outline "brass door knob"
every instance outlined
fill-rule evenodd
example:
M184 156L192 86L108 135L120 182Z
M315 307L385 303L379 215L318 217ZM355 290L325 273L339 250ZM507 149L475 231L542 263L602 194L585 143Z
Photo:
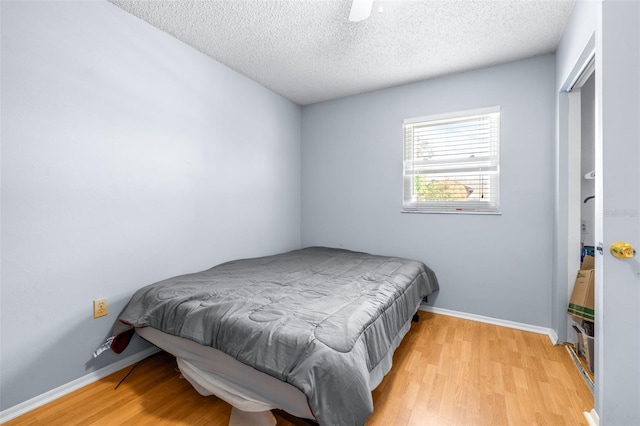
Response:
M610 251L613 256L620 259L634 258L636 251L631 244L624 242L614 242L610 247Z

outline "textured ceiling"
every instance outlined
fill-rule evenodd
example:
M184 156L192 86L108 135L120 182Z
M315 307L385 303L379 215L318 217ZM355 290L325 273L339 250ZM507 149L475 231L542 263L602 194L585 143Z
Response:
M286 1L254 0L181 1L151 0L109 0L110 2L298 104L303 105L417 81L451 73L464 71L554 52L573 6L574 0L476 0L374 1L371 16L360 23L348 22L351 1L321 0L290 0Z

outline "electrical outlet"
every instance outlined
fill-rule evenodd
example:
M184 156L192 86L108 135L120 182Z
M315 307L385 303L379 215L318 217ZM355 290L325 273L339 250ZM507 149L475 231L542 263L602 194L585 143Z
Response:
M94 314L94 318L97 318L108 315L108 308L107 301L106 297L101 299L97 299L93 301Z

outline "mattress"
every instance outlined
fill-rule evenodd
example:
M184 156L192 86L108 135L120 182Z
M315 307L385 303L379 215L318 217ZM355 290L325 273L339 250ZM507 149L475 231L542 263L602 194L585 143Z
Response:
M371 392L388 370L393 352L408 329L411 319L423 297L439 288L435 274L420 261L320 247L313 247L277 255L229 262L201 272L172 278L143 288L136 292L122 315L115 334L119 336L135 328L150 327L166 334L188 340L201 346L213 348L244 365L290 386L305 396L308 412L297 403L285 411L295 410L302 417L313 417L321 424L363 424L373 409ZM241 395L246 401L234 404L257 410L283 404L264 400L262 392ZM177 355L181 369L189 370L195 383L209 372L206 365ZM235 380L223 375L224 386L229 386ZM286 400L295 401L297 397L287 393ZM202 383L197 383L202 390L207 388ZM116 338L114 346L122 347Z
M167 334L151 327L137 328L136 333L146 340L176 357L177 366L185 379L189 381L196 391L204 396L214 395L230 404L234 409L243 412L235 414L238 420L231 419L230 426L247 425L257 426L275 424L272 415L268 414L273 409L283 410L297 417L315 420L307 402L306 396L295 387L256 370L244 364L216 349L198 344L190 340ZM400 344L404 336L410 329L410 321L408 321L394 340L393 347L388 354L370 374L371 390L375 389L392 367L392 357L395 350Z

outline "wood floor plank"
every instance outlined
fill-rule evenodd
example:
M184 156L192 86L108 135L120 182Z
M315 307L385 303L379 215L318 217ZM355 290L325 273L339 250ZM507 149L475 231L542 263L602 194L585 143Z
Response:
M593 397L563 346L552 346L546 336L432 313L419 312L420 321L414 324L394 356L394 367L373 393L374 411L366 426L391 425L586 425L582 412L593 409ZM214 396L202 397L179 374L173 357L164 352L144 360L118 388L113 389L131 368L125 369L8 422L5 426L58 425L108 426L129 425L192 425L222 426L228 424L231 406ZM289 420L276 416L279 426L295 426Z

